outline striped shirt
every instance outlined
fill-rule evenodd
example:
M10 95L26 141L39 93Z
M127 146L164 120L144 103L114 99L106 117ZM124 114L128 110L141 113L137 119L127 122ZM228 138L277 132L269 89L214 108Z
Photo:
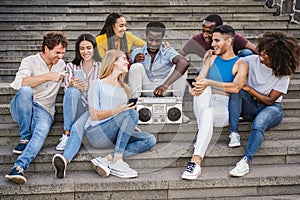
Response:
M69 75L70 76L65 76L64 82L65 86L64 87L65 91L68 88L71 81L74 76L74 71L77 70L83 70L82 64L82 60L80 63L80 65L76 65L71 62L69 62L66 66L66 70ZM93 65L88 75L84 73L85 80L88 84L89 85L93 79L98 79L100 75L101 62L99 61L94 61ZM83 105L86 106L88 105L87 91L81 90L81 97Z

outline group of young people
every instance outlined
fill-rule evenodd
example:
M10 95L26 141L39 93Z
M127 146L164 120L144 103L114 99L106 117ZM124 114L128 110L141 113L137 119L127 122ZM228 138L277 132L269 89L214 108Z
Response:
M201 32L189 40L181 50L177 51L168 44L163 44L166 28L162 21L149 22L146 26L146 42L126 30L126 21L123 15L118 13L110 13L100 33L96 38L90 34L82 34L77 38L75 46L75 59L66 65L62 59L68 45L68 41L62 32L50 32L44 36L41 53L23 59L15 79L11 85L17 92L10 105L11 117L18 123L20 130L20 142L12 151L19 155L11 171L4 177L21 185L27 182L24 172L41 149L53 123L55 100L63 78L65 92L63 102L64 132L55 150L63 150L63 154L55 154L52 160L56 178L64 178L68 166L81 147L84 133L93 147L101 149L113 148L112 152L104 157L96 157L91 160L92 167L99 175L106 177L111 174L123 178L138 177L137 171L131 168L123 159L149 150L156 144L156 137L150 133L140 131L137 127L138 114L133 103L127 104L129 98L142 96L142 90L153 90L153 96L163 97L169 88L180 92L176 95L183 97L185 92L187 72L190 63L183 57L188 54L196 54L203 58L203 65L198 76L189 88L189 93L194 96L194 113L199 127L193 155L181 177L185 179L196 179L201 173L201 164L213 133L213 127L230 125L230 147L240 146L238 126L240 116L249 121L253 121L247 148L243 158L229 174L233 176L243 176L249 172L249 165L263 140L264 132L280 123L283 115L280 104L282 97L287 91L290 77L299 65L300 48L296 39L279 32L267 32L260 38L257 47L240 35L236 34L231 26L223 24L222 18L218 15L209 15L204 19ZM128 86L123 80L128 73ZM133 46L138 47L131 52ZM24 100L28 106L24 107Z

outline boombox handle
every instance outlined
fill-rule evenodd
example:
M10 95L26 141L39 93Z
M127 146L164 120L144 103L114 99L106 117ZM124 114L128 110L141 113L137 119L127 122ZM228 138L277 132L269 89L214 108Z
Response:
M139 90L138 92L152 93L154 90ZM168 90L165 92L180 92L180 90Z
M143 93L153 93L154 90L138 90L138 92ZM180 95L181 91L179 90L166 90L165 93L169 92L173 92L173 94L178 92Z

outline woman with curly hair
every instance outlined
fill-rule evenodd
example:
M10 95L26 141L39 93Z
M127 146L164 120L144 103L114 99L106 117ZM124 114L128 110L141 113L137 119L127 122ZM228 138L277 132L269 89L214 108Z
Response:
M241 116L247 121L252 122L252 125L250 135L244 156L229 173L232 176L240 177L249 173L249 165L251 164L253 156L255 155L263 141L265 131L280 124L283 118L283 112L281 107L282 95L287 93L290 77L296 70L299 66L300 48L297 39L280 32L266 32L259 40L257 48L259 55L254 55L243 58L243 59L249 66L249 70L247 83L239 93L230 95L229 106L229 110L230 132L238 134L238 127L239 117Z

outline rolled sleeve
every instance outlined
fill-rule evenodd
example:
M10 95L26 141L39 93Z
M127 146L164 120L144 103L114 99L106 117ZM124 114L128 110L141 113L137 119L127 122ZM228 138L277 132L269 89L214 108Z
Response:
M21 63L20 67L16 75L15 79L10 85L13 89L18 90L22 87L22 82L24 77L29 77L33 74L31 74L30 64L29 60L25 58L25 59L22 60Z

